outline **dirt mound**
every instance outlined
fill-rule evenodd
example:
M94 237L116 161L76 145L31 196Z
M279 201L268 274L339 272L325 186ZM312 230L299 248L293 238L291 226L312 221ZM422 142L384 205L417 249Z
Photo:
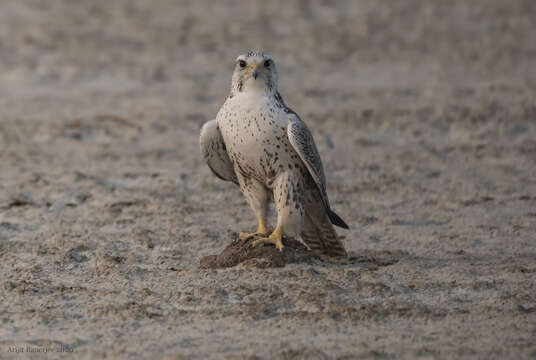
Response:
M200 259L200 268L205 269L211 269L228 268L240 265L247 267L264 268L278 268L283 267L288 264L299 263L329 264L348 265L358 266L373 271L377 270L379 267L392 265L398 262L401 257L407 256L406 252L398 252L382 251L376 252L368 250L363 250L358 253L350 252L347 258L336 258L325 256L319 256L314 254L302 243L294 239L288 238L283 238L284 247L282 251L277 250L272 244L263 244L255 247L251 244L255 239L252 237L242 240L237 237L219 254L206 256Z
M200 267L206 269L226 268L236 266L241 264L247 267L266 268L279 267L283 267L287 264L309 262L315 257L307 247L298 241L290 238L283 238L283 242L284 246L283 251L280 251L270 244L262 244L254 247L252 243L255 239L252 237L242 240L237 237L234 241L229 244L219 255L212 255L201 258L200 263Z

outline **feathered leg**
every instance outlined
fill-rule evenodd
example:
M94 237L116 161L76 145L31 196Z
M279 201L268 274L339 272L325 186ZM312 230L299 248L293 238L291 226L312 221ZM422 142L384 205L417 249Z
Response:
M283 234L295 238L301 231L304 213L303 206L303 187L298 178L289 172L281 174L273 183L273 194L278 216L277 225L273 232L267 237L258 239L253 242L253 247L263 243L269 243L274 244L281 252L283 248L282 239Z
M266 236L269 232L266 225L269 197L269 193L263 184L252 178L247 178L241 175L240 172L237 172L239 184L244 195L249 205L253 211L257 219L258 224L256 232L252 233L244 232L240 232L239 238L243 240L251 237Z

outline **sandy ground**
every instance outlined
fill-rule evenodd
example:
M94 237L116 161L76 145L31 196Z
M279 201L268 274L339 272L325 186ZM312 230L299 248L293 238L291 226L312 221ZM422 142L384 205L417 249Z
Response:
M4 1L0 4L0 358L41 358L43 354L26 352L48 350L47 358L285 359L424 358L536 358L536 1L337 1L334 8L326 1L205 2L201 1ZM312 128L327 172L329 194L336 211L351 225L351 231L341 231L347 248L359 260L343 265L321 263L295 264L278 269L253 269L242 266L225 270L199 270L199 258L222 251L237 232L255 228L254 219L238 189L213 177L198 152L198 133L202 123L215 117L228 92L234 57L249 49L263 49L277 57L281 94Z

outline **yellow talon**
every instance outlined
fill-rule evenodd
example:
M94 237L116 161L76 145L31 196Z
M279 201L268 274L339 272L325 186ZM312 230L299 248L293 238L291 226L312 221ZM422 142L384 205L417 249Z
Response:
M267 234L263 233L259 233L257 232L253 233L241 232L239 234L239 239L242 240L244 240L253 237L265 236Z
M266 236L268 232L265 225L263 220L259 218L257 231L253 233L241 232L240 232L239 236L240 240L244 240L249 238L251 237Z
M252 245L255 246L265 243L274 244L276 248L282 251L283 247L282 240L282 232L280 227L279 226L274 229L274 231L267 237L261 238L254 241L253 241Z

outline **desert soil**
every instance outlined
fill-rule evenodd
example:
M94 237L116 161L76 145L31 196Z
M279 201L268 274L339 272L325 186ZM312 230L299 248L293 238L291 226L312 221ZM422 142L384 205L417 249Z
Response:
M9 1L0 3L0 358L41 358L47 348L46 358L286 359L431 358L536 359L536 4L533 0L441 1L243 1ZM221 252L239 232L255 229L255 220L238 188L215 178L201 158L197 140L202 123L215 117L228 92L235 56L250 49L262 49L276 57L281 94L312 130L324 162L332 205L352 229L339 231L354 260L343 264L316 261L265 269L241 266L220 270L200 269L200 258Z

